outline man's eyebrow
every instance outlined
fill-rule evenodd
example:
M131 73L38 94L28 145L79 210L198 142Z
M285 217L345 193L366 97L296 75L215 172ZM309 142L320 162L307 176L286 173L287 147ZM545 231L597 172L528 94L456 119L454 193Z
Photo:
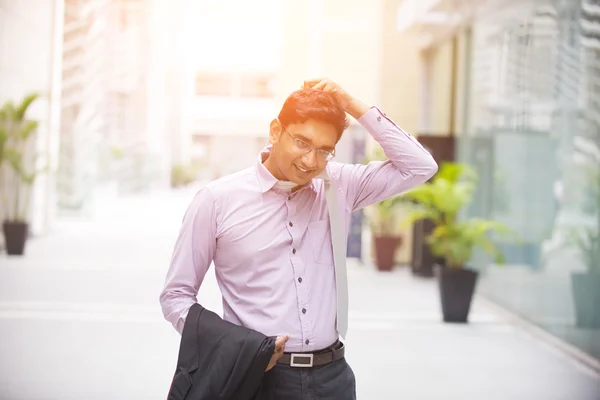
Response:
M294 136L308 143L311 143L312 145L312 141L302 134L300 133L295 133Z

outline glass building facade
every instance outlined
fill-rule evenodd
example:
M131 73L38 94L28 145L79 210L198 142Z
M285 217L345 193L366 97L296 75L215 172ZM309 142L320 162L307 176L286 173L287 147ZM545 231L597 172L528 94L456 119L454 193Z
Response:
M479 293L532 322L600 361L600 0L549 0L539 1L506 2L502 7L480 12L470 27L464 33L468 50L461 68L466 69L463 87L462 126L457 128L457 159L475 165L480 173L480 184L474 201L468 211L468 215L490 218L503 222L518 234L519 242L504 240L500 244L507 260L504 265L496 266L481 256L474 263L481 271Z

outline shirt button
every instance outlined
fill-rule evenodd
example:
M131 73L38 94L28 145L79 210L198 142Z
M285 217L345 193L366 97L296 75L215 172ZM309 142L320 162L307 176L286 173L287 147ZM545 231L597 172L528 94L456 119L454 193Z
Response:
M289 222L289 226L292 227L293 227L293 223L291 222Z
M377 119L378 122L382 121L381 120L381 116L378 116Z
M305 344L307 345L311 342L308 340L309 339L305 340Z
M296 250L295 247L292 251L293 254L296 254Z
M298 279L299 284L300 283L302 282L302 278L300 276Z
M288 200L291 200L291 196L288 196Z
M304 308L302 310L303 315L304 314L305 314L307 310Z

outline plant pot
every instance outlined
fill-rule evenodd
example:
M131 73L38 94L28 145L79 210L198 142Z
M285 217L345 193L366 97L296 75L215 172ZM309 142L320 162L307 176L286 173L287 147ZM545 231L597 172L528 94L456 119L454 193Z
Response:
M433 230L435 226L431 220L420 220L415 223L413 229L413 239L411 269L412 273L417 276L430 278L435 276L434 271L434 265L443 263L443 259L434 256L431 252L428 244L426 243L425 239Z
M392 270L395 263L395 254L402 242L402 238L399 236L375 236L374 239L375 251L376 265L379 271L388 271Z
M595 329L600 328L600 295L600 272L595 272L579 273L575 272L571 274L571 281L574 300L576 319L576 326L580 328Z
M28 225L26 222L12 221L4 221L3 225L3 229L5 244L6 251L8 255L23 255L24 253L28 232Z
M443 318L444 322L460 323L464 323L468 322L470 307L478 276L478 272L467 269L461 269L442 267L437 264L435 270L438 280Z

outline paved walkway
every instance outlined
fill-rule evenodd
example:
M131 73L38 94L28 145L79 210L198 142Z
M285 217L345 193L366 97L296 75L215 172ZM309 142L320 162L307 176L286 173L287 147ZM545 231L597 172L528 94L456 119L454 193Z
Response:
M50 235L29 241L25 258L9 258L0 253L0 397L4 400L138 399L142 400L165 399L175 364L180 337L161 316L158 297L181 216L190 198L189 191L133 198L112 204L106 199L91 222L62 220ZM350 264L351 316L347 358L357 375L359 400L415 399L600 400L600 379L570 360L511 325L479 299L475 299L470 325L450 325L441 322L435 281L413 278L404 267L389 273L378 273L369 265ZM198 296L201 302L216 311L220 311L220 299L213 273L209 275Z

